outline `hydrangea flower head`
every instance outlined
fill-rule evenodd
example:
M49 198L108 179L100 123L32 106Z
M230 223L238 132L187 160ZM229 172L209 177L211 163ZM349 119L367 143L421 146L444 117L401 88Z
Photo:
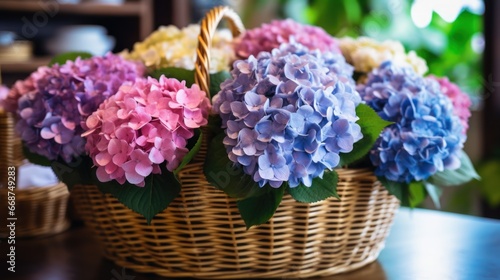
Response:
M262 51L269 52L273 49L278 47L283 43L289 43L293 37L295 41L305 46L311 50L318 49L321 51L328 51L340 53L337 40L318 27L302 24L287 18L286 20L274 20L269 23L264 24L260 27L254 29L248 30L237 39L235 47L237 55L242 58L247 58L251 55L256 56Z
M6 109L4 103L9 93L9 88L5 86L0 84L0 112Z
M432 75L427 78L437 81L439 84L442 92L450 98L453 104L455 114L459 116L463 127L463 132L465 135L469 127L468 122L469 118L471 115L470 109L471 101L469 97L466 93L462 92L460 88L455 84L449 81L448 77L438 78Z
M250 175L261 187L268 183L273 187L280 187L283 182L288 182L291 187L296 187L301 183L310 187L313 179L322 176L325 169L332 169L339 164L339 154L351 152L354 144L362 138L359 125L355 123L358 119L354 108L362 101L355 89L354 82L351 77L353 69L348 65L340 54L309 49L297 43L283 44L271 52L261 52L257 57L251 56L247 59L234 62L232 77L221 84L221 91L213 98L214 110L221 116L226 135L224 141L230 160L243 167L244 172Z
M144 41L135 43L132 51L123 53L125 58L142 61L150 70L154 70L169 67L175 67L193 70L196 58L196 52L198 41L198 35L200 32L200 26L196 24L192 24L184 28L180 29L173 25L160 27L145 39ZM232 42L233 39L230 31L226 29L220 29L215 32L212 39L212 45L210 51L210 72L217 72L225 70L229 70L229 66L235 57Z
M406 52L402 44L397 41L388 40L381 42L375 40L367 37L359 37L355 39L348 37L339 39L339 46L348 63L350 63L354 66L356 71L367 73L378 67L384 62L388 60L391 60L393 64L403 67L411 67L416 72L421 75L427 72L428 68L425 60L417 56L417 55L414 51Z
M425 180L437 172L446 169L452 170L460 167L459 152L463 147L466 137L462 132L463 128L459 118L454 113L452 104L449 98L442 93L437 83L421 77L410 68L398 67L390 62L386 62L370 73L366 85L359 85L358 89L362 98L384 119L395 123L385 128L370 153L370 158L375 167L375 174L393 181L409 183L413 181Z
M86 119L87 130L83 135L87 140L86 149L97 167L96 176L102 182L114 180L122 184L127 181L138 186L144 186L144 179L151 174L161 173L160 164L166 164L168 171L173 171L180 163L184 156L189 151L186 147L187 140L194 136L194 129L207 124L210 107L209 100L196 84L189 88L183 83L175 79L168 79L163 76L158 80L151 78L139 78L132 84L125 84L119 88L118 92L100 105L98 110Z
M84 153L85 140L80 136L83 131L81 124L107 98L115 93L123 82L136 80L135 78L144 74L145 67L134 62L127 61L120 57L112 54L108 54L102 57L93 57L89 59L76 59L76 61L69 61L62 65L55 64L51 67L41 67L24 81L18 81L12 88L6 101L7 110L15 112L19 118L15 129L30 150L51 160L55 160L59 157L68 162Z

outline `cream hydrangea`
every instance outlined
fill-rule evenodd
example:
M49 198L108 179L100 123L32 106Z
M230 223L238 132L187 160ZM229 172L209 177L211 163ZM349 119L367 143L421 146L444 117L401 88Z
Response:
M167 26L162 26L147 37L144 41L135 43L132 52L125 51L121 54L128 59L138 60L142 61L150 70L154 70L167 67L177 67L192 70L196 59L197 38L200 31L200 26L196 24L192 24L184 28L180 29L173 25ZM210 68L210 72L218 72L224 70L228 70L235 57L234 51L232 45L232 35L230 31L226 29L216 31L212 41Z
M369 72L375 68L378 68L384 61L391 60L394 65L403 66L411 66L417 74L424 75L428 70L425 60L417 56L417 54L413 51L406 53L402 44L397 41L388 40L380 42L367 37L360 37L356 39L345 37L339 40L340 48L348 63L350 63L354 66L356 71L363 72Z

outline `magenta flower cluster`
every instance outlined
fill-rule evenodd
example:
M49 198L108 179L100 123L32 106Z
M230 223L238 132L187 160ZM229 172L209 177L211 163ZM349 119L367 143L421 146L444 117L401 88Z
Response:
M86 149L97 167L96 176L102 182L115 180L121 184L128 182L141 187L145 185L145 178L151 174L161 173L160 165L166 162L166 166L169 171L173 171L179 164L188 151L186 147L188 139L194 136L194 129L207 124L210 107L210 103L205 93L195 84L190 88L186 87L185 82L180 82L175 79L168 79L163 76L158 80L151 78L139 78L132 84L123 85L116 94L107 100L87 119L86 124L88 130L84 135L87 139Z
M303 45L312 50L318 49L321 51L328 51L337 53L341 53L340 49L336 40L322 29L318 27L302 24L289 19L284 20L274 20L269 23L265 23L260 27L248 30L236 40L235 49L238 56L242 58L247 58L251 55L256 56L263 51L270 52L272 49L277 48L283 43L288 43L294 41Z
M127 81L133 81L137 77L144 75L145 67L137 63L125 60L118 55L108 54L102 57L93 57L89 59L77 59L61 65L56 64L51 67L41 67L24 81L18 81L12 89L6 101L7 109L18 114L19 120L16 125L16 130L30 151L43 156L50 160L61 159L68 162L84 153L85 140L80 136L84 131L81 125L91 113L95 111L102 102L115 93L122 84Z
M268 183L271 187L278 188L285 182L292 188L302 184L310 187L314 178L323 176L325 170L335 168L340 162L340 153L348 153L352 151L353 145L363 137L355 110L361 99L352 80L352 66L348 65L340 54L308 50L305 46L296 43L283 45L271 52L261 52L256 58L252 56L245 60L235 61L232 77L221 84L221 90L213 99L214 109L221 117L226 136L223 141L226 147L229 159L242 167L245 173L251 176L261 187Z
M469 127L468 122L469 118L471 115L470 109L471 101L469 97L466 93L462 92L460 88L455 84L449 81L448 77L439 78L431 75L427 78L437 81L439 84L442 92L450 98L453 104L454 109L454 113L459 117L463 127L462 131L465 135Z

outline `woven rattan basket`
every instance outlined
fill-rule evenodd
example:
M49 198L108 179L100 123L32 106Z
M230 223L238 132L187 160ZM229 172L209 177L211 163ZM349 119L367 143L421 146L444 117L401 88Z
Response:
M59 183L53 186L43 187L35 187L19 190L14 190L15 196L15 216L8 216L7 206L8 204L8 189L0 189L0 205L5 205L5 210L0 212L0 219L5 221L9 218L17 218L15 221L15 237L30 237L50 235L59 233L67 229L71 225L66 216L66 212L69 193L65 184ZM9 236L10 232L9 228L0 227L0 237L5 237Z
M0 212L0 219L5 221L9 218L16 218L15 223L15 233L16 237L30 237L54 234L61 232L67 229L70 224L66 216L67 205L69 194L66 185L60 183L53 186L41 187L35 187L24 189L13 188L9 189L9 181L17 182L18 168L23 164L24 160L22 149L22 143L20 139L14 132L14 128L15 120L11 113L2 112L0 114L0 154L0 166L1 170L0 205L5 206L4 210ZM15 198L13 216L10 216L7 206L11 206L9 203L9 196ZM9 236L10 232L9 228L5 227L0 227L0 237L5 237ZM9 167L14 169L15 176L8 176ZM8 222L15 221L10 219Z
M383 246L399 204L397 199L389 195L369 169L338 169L339 178L338 191L342 201L331 199L311 204L299 203L286 195L273 218L266 224L247 230L239 214L235 201L209 184L203 174L203 156L206 150L206 145L200 152L201 156L183 169L180 174L182 189L180 196L176 199L148 225L143 217L131 211L110 195L104 195L94 186L76 186L73 191L76 207L85 222L95 233L102 244L105 256L121 266L141 272L152 273L173 278L188 277L222 279L245 278L272 278L326 276L359 268L375 260ZM208 90L208 71L210 40L215 28L223 17L228 19L233 32L236 36L243 28L236 14L226 7L219 7L209 12L203 21L199 42L196 80L202 89Z

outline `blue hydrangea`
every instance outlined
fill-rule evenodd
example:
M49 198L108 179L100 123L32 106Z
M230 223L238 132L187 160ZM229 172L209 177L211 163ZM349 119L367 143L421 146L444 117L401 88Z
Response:
M383 131L370 153L370 160L376 168L374 173L378 176L382 176L392 181L409 183L413 181L425 180L437 172L446 169L457 169L460 165L458 153L463 147L465 140L465 135L461 132L463 128L459 118L453 112L453 106L450 99L441 92L438 83L429 79L425 79L417 74L410 68L401 68L394 65L390 62L385 62L379 68L372 71L369 76L366 84L357 87L364 101L376 111L383 119L394 122Z
M360 140L362 136L355 110L361 99L352 78L353 68L337 53L312 51L299 44L292 42L270 52L261 52L257 57L251 56L247 59L234 62L231 79L226 80L221 86L221 90L213 99L214 109L221 117L226 136L224 141L230 160L242 166L245 173L251 175L261 187L268 183L277 189L284 182L288 182L291 187L296 187L301 183L310 187L314 178L323 176L325 169L334 169L339 163L339 153L347 153L353 150L353 144Z

